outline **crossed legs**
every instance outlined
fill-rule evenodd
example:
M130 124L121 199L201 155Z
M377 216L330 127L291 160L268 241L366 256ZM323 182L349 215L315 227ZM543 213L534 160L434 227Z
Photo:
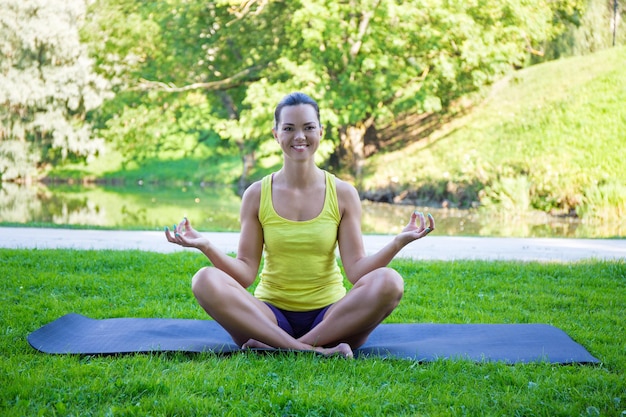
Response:
M362 345L377 325L395 309L403 295L403 280L395 270L388 268L380 268L362 277L346 295L346 296L330 307L321 323L299 339L295 339L278 326L273 311L264 303L257 299L228 275L215 267L205 267L196 273L192 282L192 290L199 303L208 314L225 328L237 344L243 347L268 347L301 350L314 350L326 355L339 354L352 358L352 350Z

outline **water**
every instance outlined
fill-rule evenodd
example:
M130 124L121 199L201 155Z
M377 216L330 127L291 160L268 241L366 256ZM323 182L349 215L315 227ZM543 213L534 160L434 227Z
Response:
M172 188L144 185L125 187L101 186L58 186L2 184L0 190L0 223L31 225L49 225L79 227L98 227L118 229L162 230L166 226L172 226L186 215L199 231L239 231L240 198L233 189L226 187L208 187L192 186ZM599 238L625 236L626 224L605 222L596 224L582 222L576 219L555 217L540 213L520 215L486 214L476 210L459 210L364 202L363 207L363 233L394 234L400 231L408 221L411 212L415 209L431 213L436 221L436 234L460 236L543 237Z

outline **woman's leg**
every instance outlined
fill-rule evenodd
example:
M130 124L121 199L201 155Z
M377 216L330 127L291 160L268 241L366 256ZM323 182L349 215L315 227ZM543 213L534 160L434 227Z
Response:
M266 304L257 299L228 275L219 269L212 267L205 267L198 271L192 279L192 290L201 307L225 329L239 346L252 347L270 347L300 350L315 350L324 354L330 354L339 353L345 356L351 356L352 353L347 345L330 349L315 348L294 338L278 326L274 314Z
M379 268L361 278L345 296L328 310L323 319L318 325L305 335L297 340L315 346L325 346L345 342L355 349L364 344L370 334L398 305L403 295L404 285L402 277L394 270L390 268Z

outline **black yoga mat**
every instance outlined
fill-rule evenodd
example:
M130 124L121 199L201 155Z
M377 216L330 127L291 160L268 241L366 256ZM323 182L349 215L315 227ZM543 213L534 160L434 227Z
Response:
M413 323L409 324L383 324L376 328L365 345L355 351L355 357L378 357L407 359L423 362L441 359L465 359L480 362L498 361L508 363L546 362L563 364L576 363L598 363L598 360L561 330L553 326L542 324L447 324ZM68 314L46 325L30 334L28 340L32 347L42 352L54 354L82 354L95 355L169 351L231 353L240 350L225 330L215 321L209 320L138 318L93 319L77 314Z

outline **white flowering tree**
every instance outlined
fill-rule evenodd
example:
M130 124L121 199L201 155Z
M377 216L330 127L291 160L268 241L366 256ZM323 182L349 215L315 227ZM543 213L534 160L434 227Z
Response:
M86 10L86 0L0 0L0 177L2 181L13 180L30 181L40 169L63 160L86 158L95 154L101 149L102 141L92 136L90 127L85 120L88 112L101 105L107 89L107 81L92 71L93 64L80 40L79 30L84 21Z

